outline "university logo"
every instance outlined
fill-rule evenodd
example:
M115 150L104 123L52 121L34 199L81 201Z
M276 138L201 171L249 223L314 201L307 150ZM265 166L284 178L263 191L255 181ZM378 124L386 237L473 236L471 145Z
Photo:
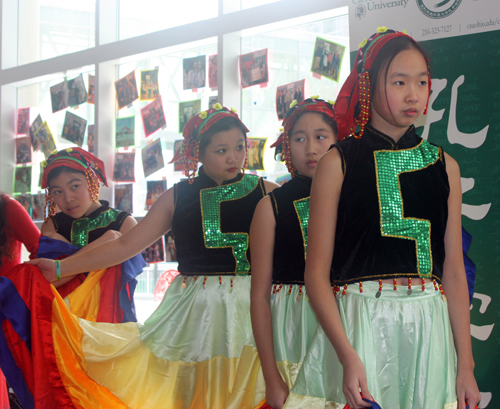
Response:
M443 0L436 2L436 0L416 0L418 7L423 14L430 18L437 19L448 17L450 15L458 8L462 0Z
M355 11L354 13L356 18L361 20L362 19L365 17L366 13L366 9L364 5L361 4L356 6Z

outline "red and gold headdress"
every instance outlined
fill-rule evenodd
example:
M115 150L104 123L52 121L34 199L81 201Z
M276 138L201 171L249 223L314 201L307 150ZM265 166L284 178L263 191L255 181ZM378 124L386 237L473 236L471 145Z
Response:
M42 188L46 190L46 205L48 208L48 214L45 219L46 221L49 216L55 215L55 204L49 194L48 189L48 176L53 169L63 166L85 173L87 180L91 198L94 202L98 202L100 185L99 180L107 187L107 180L105 172L105 167L103 162L95 156L79 147L75 147L59 151L54 151L46 160L42 162L43 171L42 180Z
M242 125L246 132L250 132L239 118L234 108L228 109L217 102L211 110L204 111L199 114L192 117L186 124L183 131L184 140L182 145L175 153L174 157L169 163L179 162L185 165L185 174L188 178L190 184L193 182L196 172L199 160L199 145L205 133L217 122L226 117L231 117L236 119Z
M298 117L305 112L315 112L322 113L335 120L335 116L333 107L334 103L333 101L325 101L319 98L319 96L313 96L299 103L295 100L290 104L290 108L286 114L282 124L283 130L280 134L277 141L270 147L281 149L281 160L285 162L288 170L291 174L293 178L295 174L296 170L292 163L289 138L289 133Z
M362 42L356 56L353 69L341 89L336 100L335 111L338 128L337 140L339 141L354 133L359 126L360 131L357 137L361 137L370 117L370 83L369 72L376 57L384 45L389 41L397 37L406 37L416 44L416 41L404 32L399 32L382 27L379 27L376 33ZM430 95L431 83L431 79L429 73L428 84ZM429 62L427 59L427 66Z

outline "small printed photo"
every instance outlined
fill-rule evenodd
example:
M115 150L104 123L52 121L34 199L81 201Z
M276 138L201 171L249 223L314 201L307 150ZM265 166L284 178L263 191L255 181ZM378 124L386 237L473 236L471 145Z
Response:
M286 113L290 107L290 105L295 99L299 103L304 100L304 90L305 80L301 80L295 82L277 87L276 98L276 105L277 115L279 120L284 120Z
M184 171L185 169L184 165L180 160L176 162L174 162L174 171ZM183 140L175 140L174 143L174 156L177 151L177 150L182 148Z
M242 55L239 56L239 62L241 82L241 87L246 88L254 85L268 83L268 50L265 49Z
M17 131L17 135L24 135L28 134L29 130L29 124L30 108L20 108L22 109L18 109Z
M94 124L90 125L88 125L87 130L87 148L89 153L94 153Z
M166 126L166 122L164 114L161 96L158 96L154 101L150 103L140 110L144 128L145 136L146 138L158 130Z
M167 189L167 182L165 179L163 180L147 181L147 193L145 205L145 210L150 210L152 206L156 201Z
M114 207L118 210L125 211L131 214L133 213L133 184L115 184L114 188L115 198L115 205Z
M246 169L251 170L264 170L264 151L267 140L267 138L261 138L252 137L248 138L249 146L247 154L248 160L248 164Z
M63 126L63 131L61 137L69 141L74 143L80 147L82 146L84 139L87 121L87 120L76 115L66 110L64 125Z
M52 110L53 113L57 112L66 108L69 106L68 99L69 93L68 84L67 80L50 87L51 100Z
M209 86L212 90L217 88L217 77L218 73L217 68L217 55L218 54L209 56Z
M29 132L31 140L31 144L33 149L33 151L35 151L39 150L39 145L35 137L35 135L38 130L42 124L43 122L40 115L39 114L30 126L29 131Z
M140 90L141 88L140 99L141 101L148 100L153 100L159 96L158 75L158 70L156 69L154 70L145 70L141 71L141 85Z
M198 100L187 101L179 103L179 133L183 133L184 127L189 120L190 119L201 112L201 99L196 99Z
M206 83L206 55L189 58L183 59L183 89L195 89L205 87Z
M116 144L116 148L134 146L135 144L135 116L129 116L131 117L119 118L116 119L116 129L115 134Z
M28 214L32 217L32 198L30 194L24 194L19 194L13 195L13 198L21 204Z
M165 262L165 253L163 235L159 240L141 252L145 262L149 264L154 263Z
M89 86L88 87L87 102L90 104L94 104L95 102L95 76L89 74L88 78L88 82Z
M135 182L135 151L129 152L116 153L114 167L113 176L114 182Z
M47 159L50 155L56 148L56 145L52 134L48 125L45 120L35 133L35 138L37 142L39 148Z
M166 261L169 262L177 262L176 253L175 238L172 230L171 230L163 237L165 238L166 250ZM171 281L173 281L174 276Z
M324 39L320 37L316 37L316 39L312 64L311 71L315 73L328 78L337 82L339 81L340 70L346 47L346 46L330 41Z
M87 102L88 97L83 78L83 74L80 74L79 76L67 82L68 86L68 103L71 107L80 105Z
M118 108L121 109L129 105L139 97L138 95L137 86L135 75L135 71L132 71L131 73L115 82L116 93Z
M276 177L275 182L279 185L281 186L292 179L292 175L289 173L287 173Z
M14 181L14 185L13 192L20 193L29 193L31 190L32 170L32 166L22 166L20 167L16 167L15 170Z
M142 150L142 157L144 173L144 177L147 177L164 167L164 162L162 152L161 142L160 137L154 141L146 146Z
M215 104L217 103L218 97L219 96L210 96L209 99L208 109L212 109Z
M32 162L32 158L30 138L29 136L14 139L16 140L16 164L24 164Z
M39 220L44 220L45 214L45 194L39 192L36 194L32 194L31 197L32 219L36 221Z

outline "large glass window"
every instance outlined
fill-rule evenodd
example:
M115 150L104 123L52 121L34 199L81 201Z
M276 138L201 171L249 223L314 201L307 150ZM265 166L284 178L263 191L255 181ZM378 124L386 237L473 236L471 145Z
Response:
M19 38L18 45L18 64L20 65L46 59L90 48L95 46L95 10L96 4L95 0L66 1L62 0L19 0L18 19L18 32Z
M161 0L120 0L119 5L119 10L120 20L119 39L124 39L190 23L216 17L218 14L218 0L192 0L184 2L177 2Z

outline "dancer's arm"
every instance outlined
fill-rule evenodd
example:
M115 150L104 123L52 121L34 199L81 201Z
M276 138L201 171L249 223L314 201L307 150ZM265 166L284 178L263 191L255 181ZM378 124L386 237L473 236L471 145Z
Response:
M470 314L467 282L463 259L462 245L461 216L462 196L461 191L460 170L456 161L445 153L446 166L450 187L450 193L448 201L448 218L445 236L445 256L442 284L448 303L448 308L457 356L457 385L458 409L465 409L467 403L472 409L479 403L480 395L474 375L474 363L472 352L470 329Z
M274 351L272 320L270 304L270 294L272 285L273 257L275 238L275 228L276 224L270 196L266 196L259 202L254 214L250 230L250 246L252 258L251 309L251 315L253 332L266 384L266 403L273 408L281 409L289 393L288 387L281 377L277 367Z
M370 396L367 385L365 368L353 347L351 345L344 330L337 305L331 288L330 277L330 271L333 255L338 206L343 181L342 164L341 157L337 149L332 149L321 158L317 166L312 184L310 206L310 213L308 229L308 244L305 277L306 288L312 306L325 333L335 349L343 368L343 391L350 407L370 407L368 403L363 401L359 392L360 387L364 396Z

